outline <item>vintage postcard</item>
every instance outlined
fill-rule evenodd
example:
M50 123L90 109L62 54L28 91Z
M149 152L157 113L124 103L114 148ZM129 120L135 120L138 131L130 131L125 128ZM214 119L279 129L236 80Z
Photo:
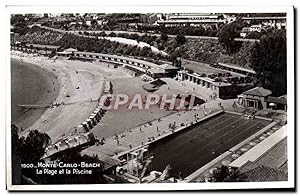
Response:
M250 189L294 188L294 137L295 133L294 106L294 15L292 6L271 7L205 6L181 7L177 6L123 7L104 6L94 7L35 7L7 6L7 38L9 43L7 49L8 104L7 119L7 190L21 190L173 190Z

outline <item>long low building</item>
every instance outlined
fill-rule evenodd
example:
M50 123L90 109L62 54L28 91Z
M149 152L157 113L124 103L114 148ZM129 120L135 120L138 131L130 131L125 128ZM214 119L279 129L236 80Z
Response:
M54 53L58 51L61 47L61 46L48 45L36 44L23 43L19 42L21 43L16 43L12 45L11 44L12 49L13 49L26 52L41 53L46 54L50 53Z
M147 74L154 78L167 77L175 77L179 68L168 64L163 64L161 65L150 62L143 60L122 56L106 54L99 53L87 52L74 51L70 52L63 51L61 52L57 52L58 57L59 56L72 57L84 58L93 59L97 60L102 61L124 65L139 72L142 72Z
M178 26L194 26L206 24L214 24L225 23L225 20L221 19L199 19L195 20L185 19L178 19L174 20L158 21L157 20L158 25L169 27Z
M89 52L82 52L72 48L66 49L62 51L58 51L62 46L43 45L37 44L15 44L10 47L13 49L26 52L34 52L44 54L49 54L47 51L54 53L59 56L68 57L74 57L87 59L92 60L97 60L111 63L122 66L138 73L144 73L154 78L154 79L164 77L175 77L179 68L169 64L157 64L143 60L132 57L128 57L108 54Z
M255 76L256 74L256 72L254 70L239 66L238 65L230 64L220 63L220 62L214 65L211 65L214 67L218 69L220 69L228 71L239 74L251 76Z

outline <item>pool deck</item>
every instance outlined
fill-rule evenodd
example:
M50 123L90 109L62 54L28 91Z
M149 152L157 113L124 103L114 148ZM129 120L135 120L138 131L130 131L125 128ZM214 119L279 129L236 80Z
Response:
M223 112L214 100L210 100L212 101L205 103L205 108L201 107L200 109L196 110L185 111L181 111L162 117L159 122L158 119L152 120L150 125L147 123L144 124L118 134L118 142L115 136L105 138L105 143L102 145L95 145L88 148L82 151L82 154L86 154L90 155L99 154L99 155L103 154L115 157L119 157L129 152L156 141L165 137L172 134L182 130L193 123L199 122L217 114ZM169 128L169 124L176 122L176 127L173 131ZM197 121L194 117L198 114ZM186 126L180 126L182 122ZM205 111L207 115L205 117ZM211 111L211 114L208 113Z
M240 157L231 163L229 166L234 167L241 167L249 161L253 162L263 155L263 154L269 150L275 145L287 136L287 126L284 126L279 130L274 133L263 141L252 148Z

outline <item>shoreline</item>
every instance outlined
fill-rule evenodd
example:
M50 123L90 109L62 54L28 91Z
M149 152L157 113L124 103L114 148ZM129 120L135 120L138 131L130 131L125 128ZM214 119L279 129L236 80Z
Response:
M41 115L32 125L28 126L26 130L19 133L20 136L25 136L28 134L28 130L32 130L36 129L49 135L53 143L62 138L76 134L76 127L89 117L96 107L97 103L91 100L98 100L101 95L104 79L112 80L118 78L128 78L133 77L119 69L114 69L110 67L107 67L107 63L99 62L84 62L76 60L68 60L64 58L58 57L49 58L41 55L30 53L25 53L17 51L11 51L11 57L16 58L27 63L31 63L36 65L40 68L51 72L56 75L59 85L58 95L53 103L66 103L63 105L59 105L52 108L46 108L44 112ZM28 119L24 118L22 121L18 122L17 126L22 127L27 124Z
M60 92L61 84L58 77L52 70L44 68L36 63L22 60L22 57L17 56L13 55L15 56L11 56L11 112L12 110L11 121L12 123L18 126L20 122L23 122L21 128L26 129L32 125L37 120L42 116L47 109L45 108L30 110L23 109L19 108L18 104L48 105L54 102L57 98Z

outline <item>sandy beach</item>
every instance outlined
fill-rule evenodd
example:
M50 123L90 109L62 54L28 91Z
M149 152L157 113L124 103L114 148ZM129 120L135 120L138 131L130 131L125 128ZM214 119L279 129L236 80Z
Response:
M34 110L26 111L21 109L18 105L21 104L45 104L47 105L52 103L58 95L59 91L59 83L56 77L53 73L41 68L35 64L29 63L13 58L11 60L11 110L11 114L12 123L18 122L20 117L27 119L23 126L24 129L28 128L31 125L40 117L45 110L44 108Z
M46 132L51 138L53 142L74 132L74 128L88 117L93 111L97 104L96 100L100 97L104 79L109 80L119 78L128 78L132 77L121 69L115 69L107 66L109 63L95 62L86 62L70 60L55 57L51 58L46 57L35 54L28 54L15 51L11 51L11 57L25 63L29 63L39 67L40 69L35 69L45 74L48 73L46 80L55 74L55 78L51 78L51 82L42 81L48 85L37 87L45 92L45 88L52 84L52 89L46 89L50 91L52 97L48 97L42 93L35 93L36 98L35 102L28 103L24 99L22 104L49 104L53 99L53 103L65 103L65 105L61 105L57 107L44 109L40 114L31 115L33 110L42 110L40 109L31 109L24 115L19 116L17 120L13 123L20 127L27 128L19 135L25 135L31 129L37 129L42 132ZM31 72L32 77L36 77L35 72ZM59 90L57 89L59 85Z

